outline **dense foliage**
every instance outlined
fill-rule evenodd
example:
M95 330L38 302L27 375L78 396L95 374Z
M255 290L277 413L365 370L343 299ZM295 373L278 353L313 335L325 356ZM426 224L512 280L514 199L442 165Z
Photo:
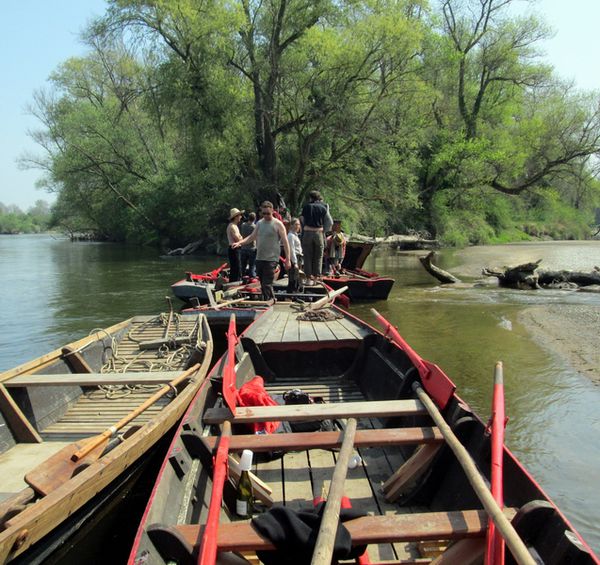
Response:
M42 185L58 194L54 217L65 224L93 226L107 238L174 245L203 237L220 237L229 207L252 209L263 199L284 200L296 215L310 190L319 188L348 231L376 234L422 229L454 245L518 239L529 236L586 237L600 193L594 174L595 156L600 149L599 97L579 92L556 78L549 67L540 63L534 46L549 32L534 18L513 16L509 0L348 0L111 0L106 15L86 29L85 40L92 49L87 57L67 60L52 76L52 90L36 93L33 110L44 126L35 135L45 154L25 161L47 171Z
M50 209L48 203L42 200L39 200L24 213L19 207L12 205L6 205L0 202L0 234L39 233L47 230L51 222L51 218Z

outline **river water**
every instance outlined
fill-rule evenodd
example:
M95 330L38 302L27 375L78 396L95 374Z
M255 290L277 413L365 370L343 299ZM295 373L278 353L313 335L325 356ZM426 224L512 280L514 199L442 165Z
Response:
M505 441L592 547L600 553L600 492L597 477L600 466L600 387L579 373L558 355L539 346L518 319L523 309L533 305L564 303L600 307L600 295L559 291L514 291L490 285L442 288L421 266L415 253L381 252L369 258L364 268L395 277L396 283L387 301L351 306L351 311L376 326L370 309L374 307L391 321L421 356L439 365L457 385L460 396L469 403L484 420L489 418L495 361L503 360L508 422ZM162 259L151 249L96 243L72 243L68 240L37 236L0 236L0 372L88 334L94 328L105 327L133 315L152 314L165 309L170 285L188 270L198 272L211 270L223 260L214 257L199 259L180 258ZM466 281L476 281L483 266L513 265L542 258L543 269L589 270L600 263L600 242L551 242L479 247L440 251L435 263Z

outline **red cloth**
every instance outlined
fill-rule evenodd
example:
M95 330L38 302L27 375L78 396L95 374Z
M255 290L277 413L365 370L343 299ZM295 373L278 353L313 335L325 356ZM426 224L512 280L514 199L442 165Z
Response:
M238 392L238 405L242 407L261 406L277 406L278 404L268 393L264 387L263 377L257 376L241 386ZM249 425L253 428L254 433L260 432L273 433L279 426L281 422L257 422Z

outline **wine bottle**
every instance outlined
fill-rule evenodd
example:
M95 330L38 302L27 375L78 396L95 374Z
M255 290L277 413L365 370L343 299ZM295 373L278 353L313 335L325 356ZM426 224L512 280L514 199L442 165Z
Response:
M240 472L240 478L237 486L236 501L236 514L241 517L247 518L251 516L252 512L253 500L252 484L249 473L252 465L253 452L250 450L243 450L239 466Z

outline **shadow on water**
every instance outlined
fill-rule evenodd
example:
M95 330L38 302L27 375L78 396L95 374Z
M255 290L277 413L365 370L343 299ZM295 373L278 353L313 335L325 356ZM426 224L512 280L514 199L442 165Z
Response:
M415 253L380 252L369 258L364 268L395 277L396 282L388 301L351 306L351 312L377 326L369 308L374 307L391 321L419 354L440 366L456 382L460 396L471 405L484 421L490 414L494 363L503 360L508 418L507 444L592 546L600 552L600 495L595 478L600 460L600 420L596 408L600 403L600 388L574 370L561 357L538 346L518 319L521 312L531 305L562 303L600 306L600 295L551 291L524 292L501 289L487 281L484 286L442 287L422 268ZM6 369L87 334L94 327L104 327L136 314L153 314L166 308L165 296L170 295L170 284L181 278L186 271L204 272L221 263L220 257L161 259L152 250L113 245L83 243L73 244L43 236L0 237L0 275L3 323L0 327L0 369ZM470 283L480 278L481 267L516 264L543 258L541 268L589 270L600 263L600 242L559 242L480 247L440 251L435 263Z

